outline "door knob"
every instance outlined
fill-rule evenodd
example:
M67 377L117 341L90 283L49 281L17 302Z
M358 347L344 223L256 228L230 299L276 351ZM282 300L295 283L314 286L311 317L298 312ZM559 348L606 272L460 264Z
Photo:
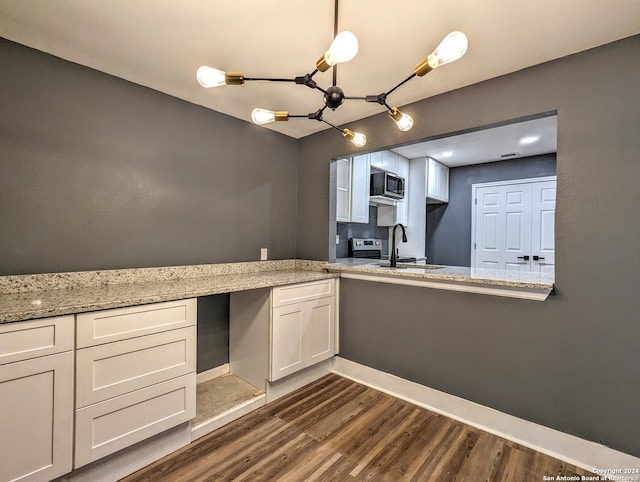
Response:
M533 258L534 261L542 260L546 259L543 257L539 257L541 256L534 255Z
M520 256L516 258L521 259L528 261L530 258L530 256L528 255L524 255L526 256ZM535 260L538 257L534 257Z

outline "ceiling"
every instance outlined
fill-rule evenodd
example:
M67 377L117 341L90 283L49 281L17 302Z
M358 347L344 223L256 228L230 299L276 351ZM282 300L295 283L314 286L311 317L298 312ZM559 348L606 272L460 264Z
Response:
M431 157L451 168L460 166L520 158L557 152L557 115L546 117L468 132L461 134L430 140L392 149L392 151L408 159L414 159L422 157Z
M333 0L243 0L223 1L201 0L119 0L97 1L75 0L0 0L0 36L57 56L247 121L254 106L304 115L323 106L321 92L303 86L283 83L248 82L243 86L228 86L212 89L201 88L195 78L196 69L203 64L229 71L242 71L246 76L291 78L311 72L333 39ZM460 60L407 83L388 98L389 105L401 106L415 101L640 33L640 0L539 0L532 2L493 0L405 0L393 3L388 0L343 0L340 5L339 30L350 30L358 37L360 48L355 59L339 66L338 83L349 97L383 93L411 74L416 64L429 54L449 31L462 30L469 39L468 53ZM339 126L383 111L381 105L349 100L337 110L325 112L325 119ZM269 128L297 139L328 127L322 123L305 119L269 124ZM322 88L331 85L331 71L314 76Z

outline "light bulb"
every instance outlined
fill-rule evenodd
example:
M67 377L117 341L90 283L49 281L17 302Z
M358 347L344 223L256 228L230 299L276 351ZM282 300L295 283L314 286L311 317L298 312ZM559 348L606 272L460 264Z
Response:
M275 112L259 108L255 108L252 112L251 117L253 122L258 125L261 125L273 122L275 121Z
M367 139L365 135L364 134L355 132L354 135L353 139L351 139L351 141L355 146L359 147L363 147L366 145Z
M402 131L409 131L413 126L414 122L412 117L399 111L398 109L394 107L388 113L389 117L390 117L395 121L398 128Z
M330 67L338 63L347 62L354 58L358 51L358 41L354 34L348 31L343 31L336 36L323 58Z
M205 66L200 66L197 71L196 77L201 86L208 88L220 86L225 85L225 72L211 67Z
M367 139L365 135L361 133L354 132L347 128L342 131L343 136L350 140L355 146L359 147L363 147L366 143Z
M262 125L276 121L288 121L289 115L288 111L270 111L265 109L257 108L252 111L251 117L253 122L258 125Z
M455 30L447 35L433 52L429 55L428 60L430 67L434 69L441 66L461 58L466 52L468 44L467 38L464 33Z

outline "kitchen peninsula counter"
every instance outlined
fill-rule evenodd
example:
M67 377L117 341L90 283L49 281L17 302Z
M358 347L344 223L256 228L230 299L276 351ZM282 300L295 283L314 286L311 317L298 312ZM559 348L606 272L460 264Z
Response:
M554 275L546 273L525 273L502 270L474 269L467 267L431 265L416 263L398 263L396 268L381 265L389 262L384 260L361 259L355 258L339 258L333 263L327 263L326 267L329 272L340 273L342 278L348 278L434 288L479 293L544 301L554 289Z
M149 268L84 272L8 276L0 277L0 323L11 322L151 303L293 284L339 277L339 273L330 273L323 269L326 263L300 260L254 262L157 268Z

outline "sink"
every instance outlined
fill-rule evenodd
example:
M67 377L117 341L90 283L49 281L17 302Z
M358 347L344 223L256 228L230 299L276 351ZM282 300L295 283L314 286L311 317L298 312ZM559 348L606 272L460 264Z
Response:
M400 262L396 264L396 268L413 268L429 270L434 270L441 269L445 268L445 266L422 264ZM389 262L385 263L380 263L379 266L382 267L391 267Z

